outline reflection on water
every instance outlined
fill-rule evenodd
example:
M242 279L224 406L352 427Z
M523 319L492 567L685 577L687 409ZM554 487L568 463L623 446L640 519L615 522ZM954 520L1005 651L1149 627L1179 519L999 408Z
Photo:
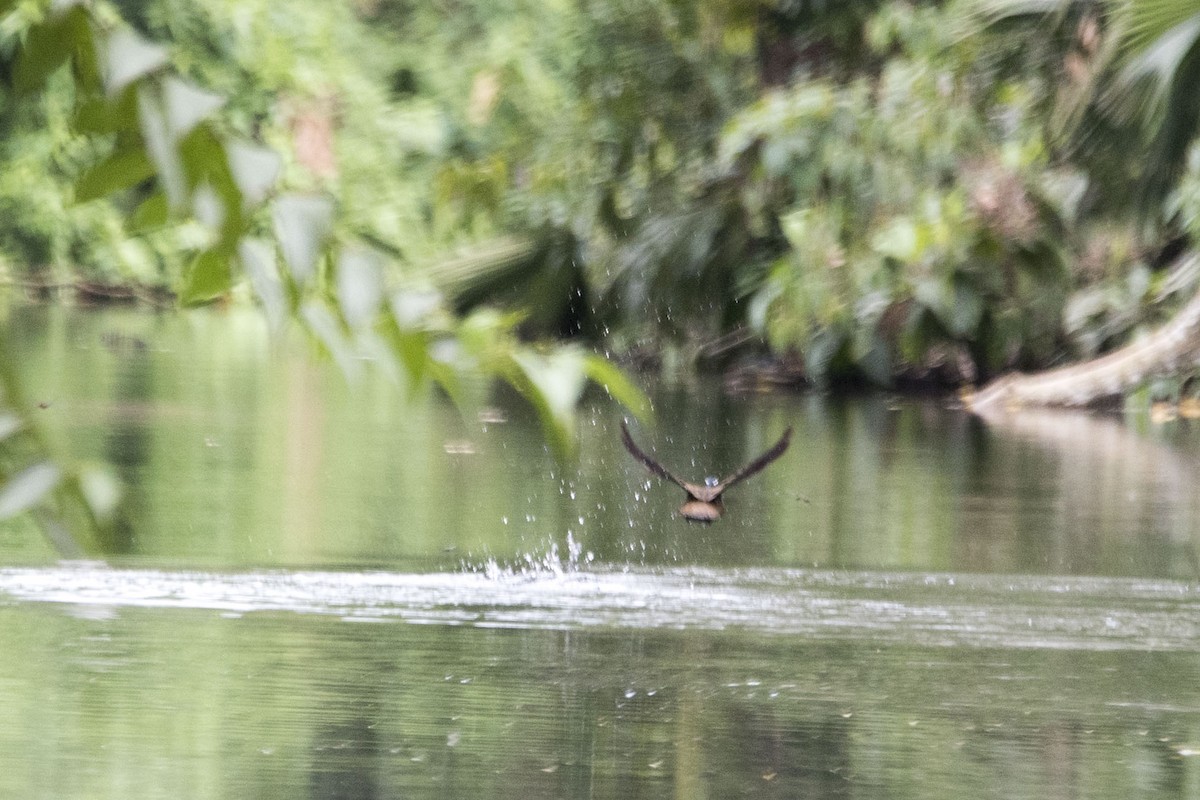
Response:
M663 389L655 395L660 426L636 430L640 441L687 476L723 473L771 444L788 424L796 428L792 449L766 471L729 492L727 517L708 529L678 520L679 490L650 477L619 444L619 411L600 396L582 411L579 464L556 465L527 409L500 392L490 408L461 415L436 396L407 403L403 391L376 373L351 387L330 367L311 364L302 345L269 344L261 319L249 313L154 316L127 311L88 313L27 307L10 311L6 334L23 344L32 397L50 401L43 420L65 451L114 464L127 486L126 523L108 550L126 563L218 567L369 567L403 571L443 571L495 561L510 565L578 554L597 564L678 566L884 569L1195 578L1200 499L1196 486L1200 426L1182 422L1145 432L1119 419L1082 415L1028 415L985 422L947 403L833 399L817 396L735 397L707 387ZM141 347L113 346L128 340L147 342Z
M499 392L483 412L461 415L436 397L406 403L403 391L374 374L355 386L303 358L303 345L269 342L258 317L234 312L175 315L9 308L3 319L51 437L66 453L110 462L127 485L126 518L106 548L109 565L54 565L43 541L23 523L0 524L0 692L7 714L0 732L0 796L30 798L712 797L1200 797L1200 612L1196 593L1197 475L1200 429L1183 422L1148 430L1124 419L1060 414L979 420L946 403L789 396L746 399L699 386L657 391L658 427L636 432L666 462L693 476L724 472L795 426L792 451L761 475L731 491L726 519L704 528L677 519L678 489L650 479L618 443L618 410L599 396L582 413L580 463L556 465L528 413Z

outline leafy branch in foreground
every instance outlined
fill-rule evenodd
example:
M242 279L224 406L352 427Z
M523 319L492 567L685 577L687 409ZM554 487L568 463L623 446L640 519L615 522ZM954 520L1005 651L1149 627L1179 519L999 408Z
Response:
M170 69L167 48L142 38L119 22L107 22L89 6L67 3L29 25L7 71L15 94L43 93L52 74L69 66L76 97L75 128L86 136L112 141L110 153L77 178L76 200L85 201L119 194L130 205L129 224L135 232L184 224L198 229L198 242L179 287L182 305L200 305L228 295L243 272L275 329L293 322L315 337L351 379L365 358L411 387L438 386L459 404L468 403L479 378L497 378L512 384L534 407L559 458L574 452L574 409L590 380L640 416L650 415L649 401L618 370L599 357L565 346L540 350L517 340L514 318L482 308L463 320L453 315L439 291L425 286L387 287L387 257L367 245L340 234L336 203L328 195L279 192L282 159L275 151L225 132L219 114L225 99L187 81ZM40 518L51 537L66 524L74 531L94 530L113 493L94 481L65 471L51 459L20 393L17 372L6 359L0 379L5 396L0 439L0 514L12 515L33 509L53 512ZM7 16L15 4L0 2L0 15Z

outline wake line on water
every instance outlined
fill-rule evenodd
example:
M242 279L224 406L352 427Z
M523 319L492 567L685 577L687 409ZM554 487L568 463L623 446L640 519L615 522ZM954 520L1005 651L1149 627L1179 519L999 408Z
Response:
M974 575L966 576L788 570L622 569L548 570L414 574L378 572L265 571L234 573L116 569L88 563L50 568L0 569L0 605L44 603L81 607L209 610L234 617L263 613L336 616L346 620L549 630L631 629L741 631L766 635L910 645L1089 650L1200 651L1200 589L1184 582L1120 579Z

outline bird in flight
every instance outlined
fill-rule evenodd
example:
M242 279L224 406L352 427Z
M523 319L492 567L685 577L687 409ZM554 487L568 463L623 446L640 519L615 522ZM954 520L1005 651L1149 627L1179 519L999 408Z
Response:
M727 489L759 472L783 454L789 445L793 428L788 428L777 443L763 454L724 479L708 475L702 484L687 482L677 477L639 448L634 441L624 421L621 424L623 443L627 450L654 474L678 485L687 493L687 499L678 512L687 519L707 523L720 519L724 510L721 497Z

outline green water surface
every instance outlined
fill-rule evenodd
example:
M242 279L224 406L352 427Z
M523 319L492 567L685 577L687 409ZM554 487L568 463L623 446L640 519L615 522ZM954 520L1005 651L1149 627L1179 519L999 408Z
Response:
M620 410L599 392L581 409L579 462L556 464L528 410L504 392L489 393L478 408L458 412L437 395L412 394L375 368L351 384L300 341L272 340L253 312L156 313L10 305L3 312L4 331L55 447L72 458L110 463L127 487L121 520L100 563L61 565L35 529L18 521L0 527L0 701L0 796L25 798L722 797L1200 797L1200 605L1196 586L1198 425L1047 412L983 422L944 400L729 395L710 383L654 387L657 426L632 425L643 446L686 475L725 474L794 426L792 450L761 475L730 492L726 519L704 528L677 518L682 492L648 475L619 445Z

